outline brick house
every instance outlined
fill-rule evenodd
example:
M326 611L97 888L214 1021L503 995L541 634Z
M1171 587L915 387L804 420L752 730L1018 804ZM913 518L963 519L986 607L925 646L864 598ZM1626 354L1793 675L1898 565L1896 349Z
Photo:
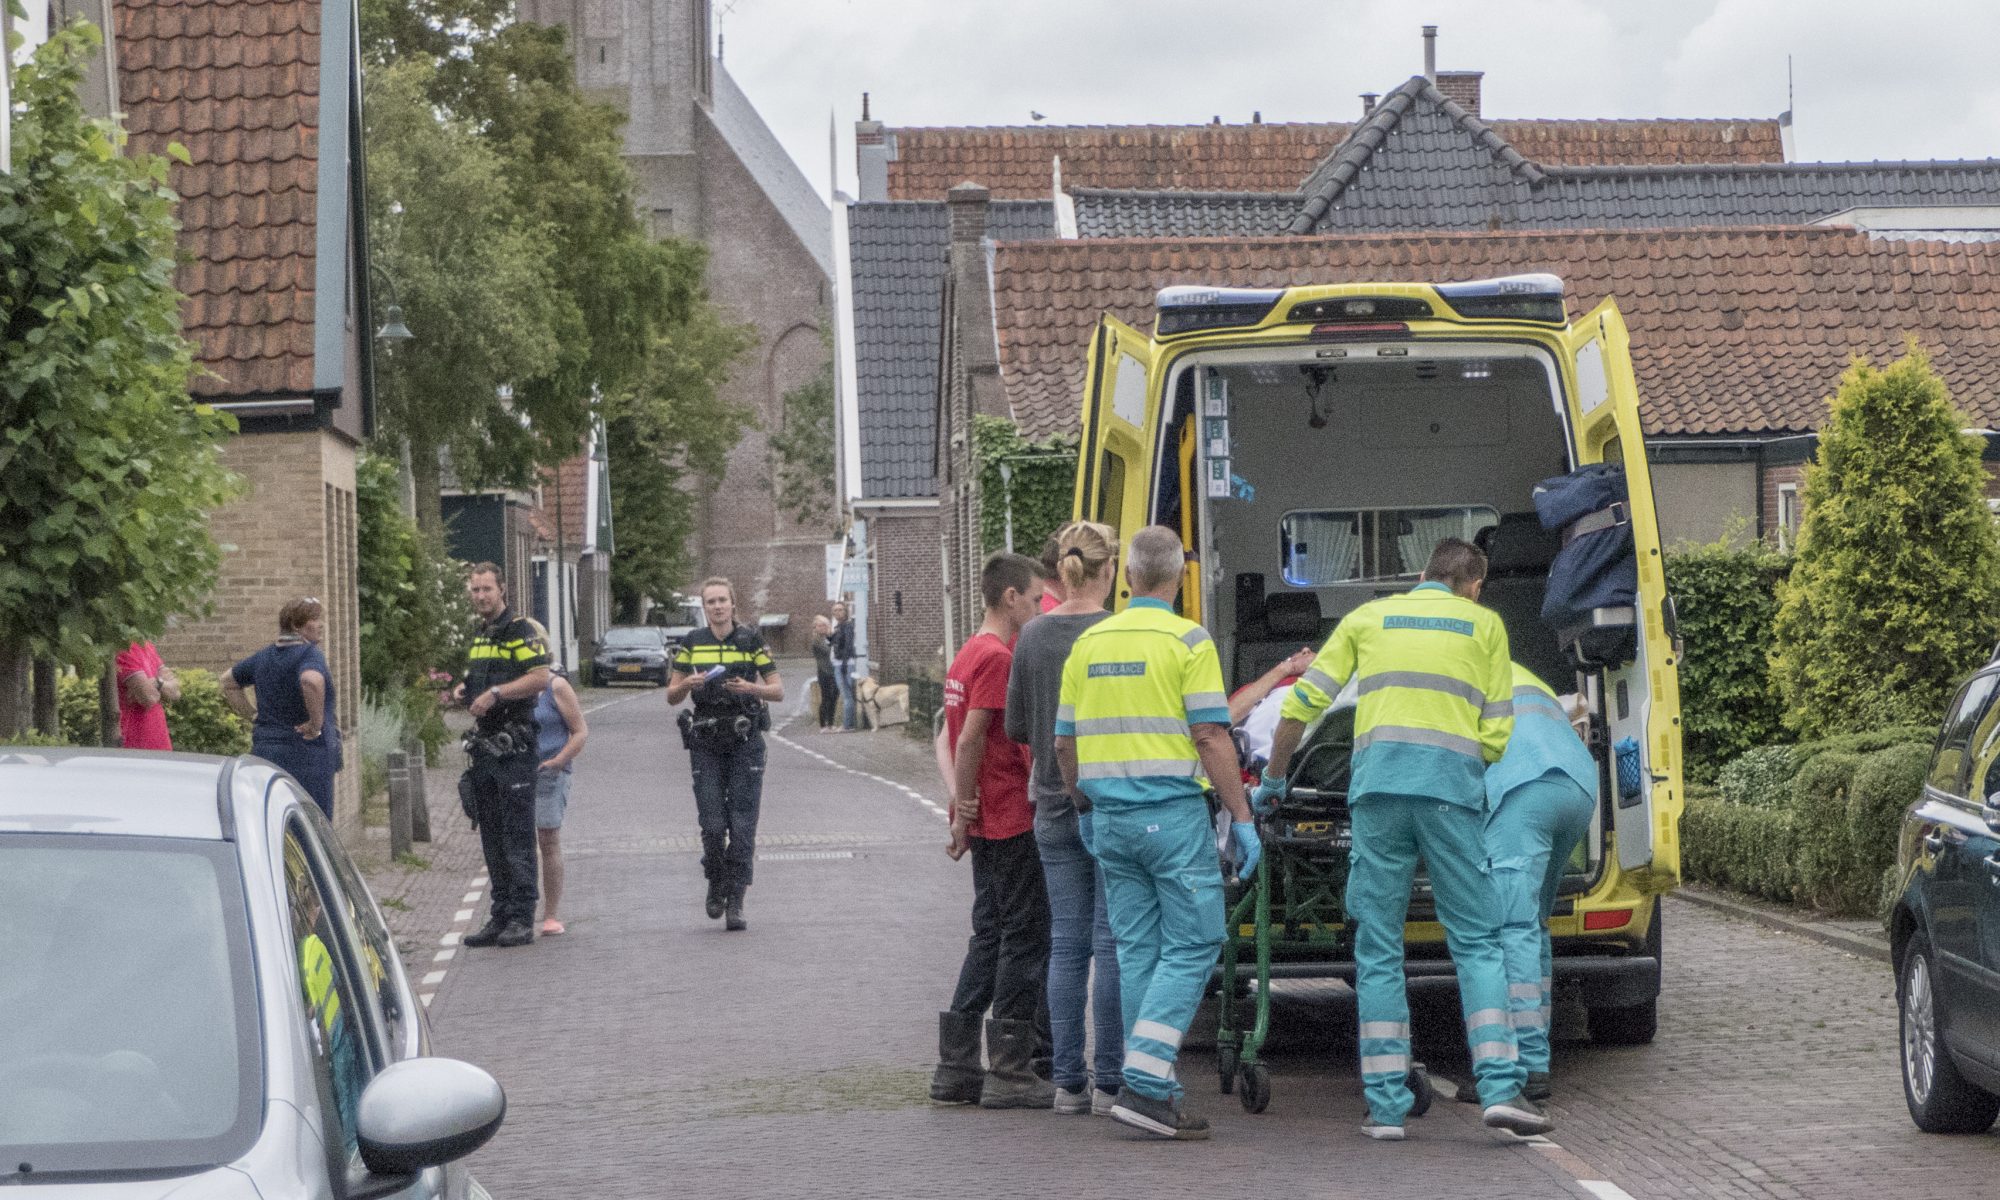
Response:
M695 576L719 574L733 578L745 617L760 617L777 653L803 653L810 641L811 614L825 610L825 548L835 522L803 524L778 509L767 432L782 429L784 394L817 376L827 359L819 328L831 318L834 265L830 211L714 55L710 0L521 0L519 18L567 30L580 88L627 113L626 156L639 181L641 210L656 235L698 240L709 249L708 293L733 319L753 326L757 344L733 367L721 395L755 414L757 423L734 449L721 480L612 480L612 487L684 486L697 496L700 512L694 545Z
M113 0L116 100L136 150L163 155L170 141L185 144L193 162L171 168L170 185L181 195L183 323L204 373L191 387L194 399L235 415L242 431L224 448L224 461L247 482L247 496L212 515L211 529L226 550L209 617L182 619L158 640L164 658L175 665L220 671L273 638L279 606L298 595L319 596L327 608L326 654L333 669L341 734L352 744L360 699L356 572L355 463L357 448L372 430L372 346L359 156L360 110L356 10L348 0L221 0L196 5L156 0ZM338 827L351 837L360 827L356 754L336 782Z

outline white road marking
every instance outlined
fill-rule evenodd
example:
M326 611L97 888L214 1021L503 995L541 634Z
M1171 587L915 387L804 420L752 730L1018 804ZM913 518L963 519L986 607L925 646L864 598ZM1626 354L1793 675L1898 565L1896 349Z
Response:
M462 899L462 903L470 905L478 903L484 893L480 890L474 890L467 893Z
M447 973L443 970L436 970L427 973L423 978L421 986L433 987L441 982Z
M1578 1180L1579 1185L1602 1200L1635 1200L1630 1194L1616 1184L1607 1181L1585 1180Z
M454 958L456 954L456 949L446 949L438 951L433 955L433 963L447 962Z
M480 875L473 878L470 882L470 886L474 888L485 888L490 882L488 877L484 875Z
M919 804L941 819L949 819L948 810L920 792L896 781L846 765L816 751L807 748L781 734L771 733L771 739L797 752L835 769L866 779L903 794Z
M430 1006L434 998L434 993L423 993L419 998L422 1004L427 1008Z
M461 923L470 921L474 914L475 909L467 908L456 911L454 915L454 923Z
M454 930L444 934L440 940L441 945L449 947L453 947L458 945L461 937L460 931Z
M603 701L582 709L581 712L585 715L641 698L654 693L649 692L638 692L631 695L620 697L616 699ZM665 689L659 689L662 695Z

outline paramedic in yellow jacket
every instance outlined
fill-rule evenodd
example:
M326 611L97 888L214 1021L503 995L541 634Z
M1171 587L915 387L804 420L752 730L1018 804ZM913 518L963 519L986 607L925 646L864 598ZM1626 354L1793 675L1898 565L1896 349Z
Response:
M1502 758L1512 730L1512 670L1506 631L1498 615L1476 603L1485 574L1486 556L1469 542L1449 537L1437 545L1417 586L1408 593L1375 600L1346 615L1284 704L1268 765L1252 806L1267 812L1287 791L1286 773L1305 726L1326 709L1350 678L1356 678L1358 695L1349 793L1353 841L1345 903L1355 934L1361 1071L1369 1112L1362 1131L1374 1139L1400 1140L1414 1099L1408 1086L1410 1033L1404 971L1404 928L1417 860L1425 862L1457 976L1485 1124L1527 1135L1551 1129L1547 1114L1523 1095L1525 1080L1510 1022L1496 892L1488 873L1483 837L1486 765Z
M1203 790L1210 782L1231 819L1231 849L1237 875L1251 876L1262 852L1228 733L1228 712L1215 644L1206 630L1172 611L1185 565L1178 533L1151 525L1133 536L1124 570L1132 593L1128 607L1081 632L1064 664L1054 731L1056 758L1080 810L1093 813L1089 847L1102 868L1109 924L1116 940L1125 1040L1122 1086L1110 1116L1155 1136L1184 1140L1207 1138L1207 1122L1185 1110L1174 1066L1183 1035L1205 991L1225 934L1223 879Z

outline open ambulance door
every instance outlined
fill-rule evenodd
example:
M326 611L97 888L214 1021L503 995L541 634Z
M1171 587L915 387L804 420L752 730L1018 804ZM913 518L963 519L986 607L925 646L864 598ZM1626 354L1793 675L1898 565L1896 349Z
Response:
M1101 317L1092 340L1087 367L1073 513L1077 518L1102 522L1116 529L1121 543L1148 523L1147 498L1149 477L1148 437L1157 420L1158 400L1150 376L1158 354L1148 335L1108 315ZM1121 608L1130 595L1121 574L1112 606Z
M1638 576L1637 659L1603 673L1603 706L1612 745L1627 736L1641 743L1640 791L1635 797L1621 795L1612 770L1613 820L1618 861L1649 891L1665 891L1678 882L1680 872L1678 834L1681 745L1674 620L1667 592L1653 493L1643 438L1627 328L1613 301L1607 300L1569 329L1566 335L1575 384L1571 414L1580 464L1615 461L1624 467Z

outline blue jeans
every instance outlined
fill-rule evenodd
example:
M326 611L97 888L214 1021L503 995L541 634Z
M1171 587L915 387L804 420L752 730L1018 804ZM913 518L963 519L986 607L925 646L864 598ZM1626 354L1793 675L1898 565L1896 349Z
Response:
M1105 888L1096 863L1083 844L1078 825L1093 820L1089 813L1079 816L1072 811L1055 819L1036 818L1035 833L1049 900L1051 939L1047 988L1053 1051L1053 1083L1075 1093L1092 1084L1113 1092L1119 1089L1124 1037L1115 943L1109 922ZM1084 1068L1085 1020L1087 1000L1094 1033L1093 1069L1087 1074Z
M852 730L857 728L858 706L855 684L856 660L848 659L835 662L835 678L842 705L842 724L845 729Z
M748 741L710 748L698 745L690 751L694 791L703 848L702 866L707 879L725 892L740 892L752 883L756 833L767 749L762 735L753 735Z
M1181 1040L1205 992L1225 936L1223 884L1215 840L1203 798L1193 793L1184 798L1124 808L1099 807L1093 811L1093 839L1106 890L1108 916L1117 941L1121 1007L1126 1035L1122 1077L1124 1086L1152 1099L1178 1100L1184 1091L1174 1072Z

